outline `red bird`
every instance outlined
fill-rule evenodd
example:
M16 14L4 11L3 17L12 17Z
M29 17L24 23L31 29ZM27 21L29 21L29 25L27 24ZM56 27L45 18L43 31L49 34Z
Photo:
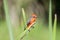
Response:
M32 15L28 21L27 24L27 28L30 29L36 21L37 17L37 15L36 14L32 14Z

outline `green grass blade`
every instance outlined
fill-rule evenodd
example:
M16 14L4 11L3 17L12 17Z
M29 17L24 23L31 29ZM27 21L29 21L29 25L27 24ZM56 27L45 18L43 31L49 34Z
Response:
M27 29L20 34L19 35L18 37L17 35L17 40L22 40L24 37L29 31L28 31L35 22L33 23L28 27L30 28L25 28Z
M23 7L22 9L22 14L23 16L24 28L26 27L26 17L25 12Z
M26 25L25 27L26 23L26 17L25 12L23 7L22 9L23 21L24 25L23 23L25 29ZM25 35L28 30L28 29L22 32L22 33L17 36L16 40L21 40L21 38Z
M56 32L57 20L57 15L55 14L54 24L53 29L53 40L56 40Z
M8 0L3 0L5 12L6 18L6 20L9 32L10 40L14 40L12 30L10 19L9 15L8 4Z
M52 40L52 0L50 0L49 3L49 40Z
M18 35L16 40L22 40L28 31L28 29L26 29L26 30L22 32L22 33Z

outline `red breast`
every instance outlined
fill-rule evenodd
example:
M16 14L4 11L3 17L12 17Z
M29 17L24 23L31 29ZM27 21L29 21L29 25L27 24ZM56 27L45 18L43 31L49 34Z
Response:
M32 17L30 21L27 25L28 28L32 23L34 23L35 22L37 17L36 14L32 14ZM32 26L33 26L33 25L32 24Z

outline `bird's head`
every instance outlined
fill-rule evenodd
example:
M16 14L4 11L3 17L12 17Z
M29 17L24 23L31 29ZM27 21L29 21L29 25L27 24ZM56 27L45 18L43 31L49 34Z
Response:
M36 14L32 14L33 19L34 18L37 18L37 15Z

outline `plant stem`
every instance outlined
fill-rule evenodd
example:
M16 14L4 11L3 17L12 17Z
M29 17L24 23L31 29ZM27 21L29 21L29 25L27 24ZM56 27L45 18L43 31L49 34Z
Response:
M25 12L23 7L22 9L23 18L24 26L24 30L26 27L26 17Z
M4 6L5 14L6 16L6 20L9 32L10 40L14 40L12 30L10 19L8 7L8 0L3 0Z
M53 31L53 40L56 40L56 31L57 19L57 15L55 14L54 24L53 28L54 26Z
M50 0L49 3L49 37L50 35L49 39L52 40L52 0Z
M35 22L33 23L28 27L30 28L26 28L26 30L20 34L17 38L17 40L22 40L27 33L28 32L30 31L28 31Z
M26 22L26 17L25 12L23 7L22 9L23 16L24 22L25 24Z

